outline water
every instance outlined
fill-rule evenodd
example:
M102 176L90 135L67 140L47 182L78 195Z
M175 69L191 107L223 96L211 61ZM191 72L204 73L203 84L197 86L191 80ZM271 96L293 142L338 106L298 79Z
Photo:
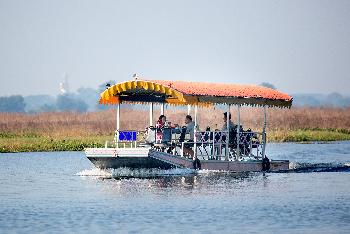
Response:
M68 152L0 154L0 233L142 233L183 233L187 232L206 233L350 233L350 141L328 144L269 144L267 150L269 157L275 159L291 159L293 169L288 173L248 173L238 174L232 173L184 170L176 169L168 171L156 170L141 170L133 171L126 169L110 171L102 171L93 168L82 152Z

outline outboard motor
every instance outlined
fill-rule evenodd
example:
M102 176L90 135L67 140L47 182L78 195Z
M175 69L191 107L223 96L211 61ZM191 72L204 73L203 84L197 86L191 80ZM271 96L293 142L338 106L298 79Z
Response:
M265 156L262 161L262 171L269 171L270 169L270 160L266 157L268 156Z

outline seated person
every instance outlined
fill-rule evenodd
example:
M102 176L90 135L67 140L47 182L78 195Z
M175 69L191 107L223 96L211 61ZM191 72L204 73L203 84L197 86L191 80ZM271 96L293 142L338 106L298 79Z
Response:
M159 118L156 123L156 128L163 128L165 126L166 120L166 116L164 115L160 115Z
M194 158L194 152L192 148L194 144L194 134L195 124L192 120L192 118L190 115L186 115L185 119L185 123L186 125L184 133L190 135L189 143L184 143L184 147L183 152L185 155L189 155L192 158ZM179 131L178 124L177 127L175 130L175 132L181 133L180 129Z
M171 140L171 128L175 128L175 126L172 126L170 122L167 122L166 116L164 115L160 115L158 121L157 119L156 128L156 142L159 143L165 143L165 142L169 143Z

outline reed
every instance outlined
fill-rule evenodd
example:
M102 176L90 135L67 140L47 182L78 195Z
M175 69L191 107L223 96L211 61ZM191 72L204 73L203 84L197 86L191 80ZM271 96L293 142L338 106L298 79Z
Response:
M82 149L83 143L90 139L89 144L102 144L102 141L108 138L112 139L116 126L116 110L105 111L85 113L57 112L51 113L29 114L0 113L0 141L2 146L16 145L16 140L21 139L27 139L22 141L28 145L28 139L39 139L53 142L57 139L61 141L72 138L72 142L78 142L81 146L76 149ZM326 141L333 140L345 140L350 139L350 108L345 109L337 108L292 108L290 109L268 109L267 115L268 119L267 131L269 141L299 141L322 140ZM121 128L127 130L142 130L149 125L149 113L147 109L132 109L125 107L121 112ZM220 106L213 108L198 108L198 120L200 128L205 129L208 125L212 129L219 129L223 126L222 113L226 110ZM241 123L245 129L250 128L257 131L261 131L263 124L263 112L261 108L254 108L249 107L241 109ZM166 109L166 113L168 120L174 123L184 124L184 118L187 113L186 108L173 107ZM237 113L235 108L231 108L231 113L233 122L237 122ZM159 113L159 107L156 107L154 113L153 123L155 123Z
M116 127L116 110L108 110L106 111L83 113L61 112L33 114L24 114L0 113L0 134L17 134L21 135L30 133L34 134L54 136L78 136L101 135L108 135L113 133ZM350 130L350 108L345 109L337 108L294 108L290 109L268 109L268 123L267 127L268 131L283 130L310 129L345 129ZM121 128L140 130L149 125L149 115L148 110L125 109L121 111ZM202 129L209 125L212 128L221 128L222 124L222 113L226 110L221 108L199 108L198 113L199 124ZM261 129L263 124L263 112L261 108L252 108L249 107L241 109L241 123L246 128ZM187 113L187 110L170 107L166 112L168 120L174 123L184 124L184 118ZM232 121L237 122L236 110L231 108ZM155 124L158 114L156 108L153 121Z

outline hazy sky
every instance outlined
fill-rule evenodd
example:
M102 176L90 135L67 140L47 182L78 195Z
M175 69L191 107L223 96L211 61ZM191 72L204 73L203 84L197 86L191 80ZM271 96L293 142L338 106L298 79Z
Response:
M328 93L336 91L350 96L350 0L299 0L250 1L218 0L205 1L177 0L172 1L160 0L125 1L109 0L90 1L58 0L22 0L0 0L0 96L16 94L56 94L64 73L68 73L68 80L72 90L82 86L95 88L104 81L111 80L123 81L130 79L134 73L153 79L185 80L257 84L265 81L274 84L278 89L290 93Z

